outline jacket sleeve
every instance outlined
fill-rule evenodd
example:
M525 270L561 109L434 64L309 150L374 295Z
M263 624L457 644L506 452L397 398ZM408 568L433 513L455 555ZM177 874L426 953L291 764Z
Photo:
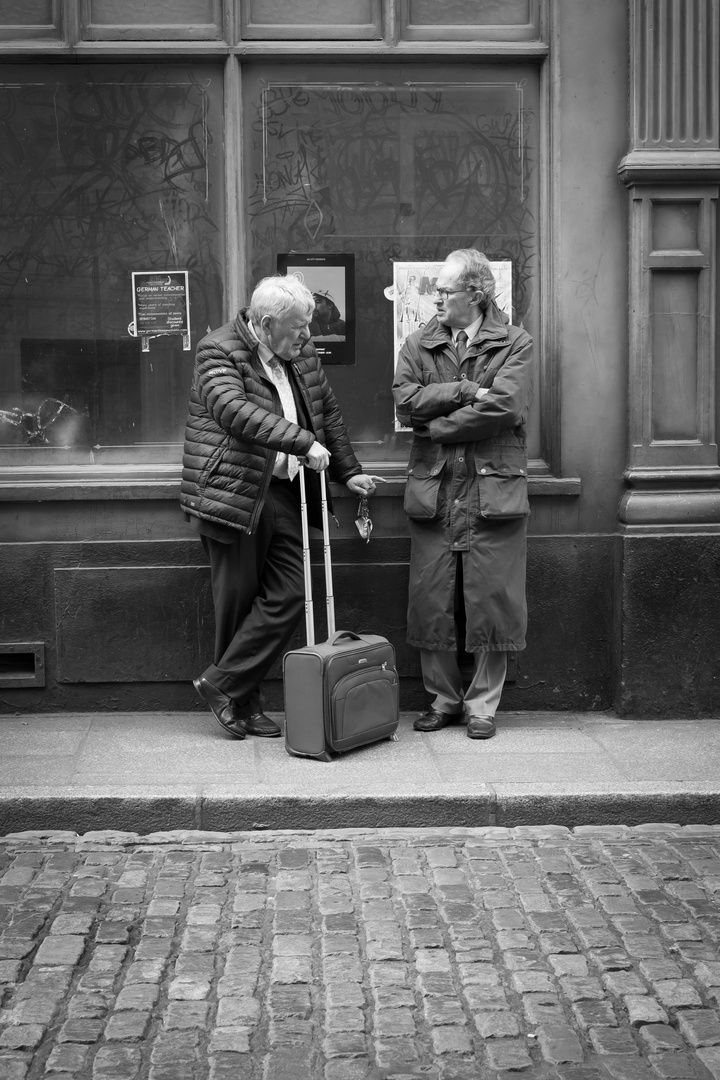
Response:
M198 353L196 369L196 388L201 401L216 423L239 440L259 445L272 450L299 455L305 454L315 440L313 434L249 399L247 392L246 377L215 342L206 342Z
M516 426L527 419L531 398L533 377L532 340L524 334L495 376L487 394L449 415L430 420L427 425L427 433L433 442L444 443L473 442L493 437L502 431Z
M449 382L431 382L425 386L418 358L406 344L401 349L393 385L393 393L398 419L407 426L422 426L434 418L447 416L466 406L473 400L478 388L478 384L466 379Z
M325 446L331 454L329 470L331 480L345 484L352 476L362 473L362 468L355 455L343 421L337 400L318 361L319 386L322 394L323 422Z

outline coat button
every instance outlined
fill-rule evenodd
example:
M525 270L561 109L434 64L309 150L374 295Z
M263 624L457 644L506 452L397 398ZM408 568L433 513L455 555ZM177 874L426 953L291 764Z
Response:
M465 379L466 378L466 374L465 373L461 373L460 377L461 379Z
M462 463L464 460L464 458L463 457L459 457L458 460L458 462Z
M482 468L480 471L481 474L486 474L487 470L486 468Z
M524 469L520 469L519 471L521 475L524 475L525 471Z

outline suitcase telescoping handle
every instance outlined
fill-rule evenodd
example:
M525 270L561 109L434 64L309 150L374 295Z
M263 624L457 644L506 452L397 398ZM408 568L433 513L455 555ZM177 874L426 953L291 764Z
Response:
M301 501L301 519L305 597L305 613L307 645L315 644L314 613L312 590L307 500L305 474L305 467L301 465L299 472ZM330 546L328 505L327 504L327 485L324 471L320 471L320 476L326 593L326 603L328 638L335 636L335 614Z

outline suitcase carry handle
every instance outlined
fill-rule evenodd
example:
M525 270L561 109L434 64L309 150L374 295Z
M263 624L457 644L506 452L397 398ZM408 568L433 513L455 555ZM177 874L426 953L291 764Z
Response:
M348 638L359 641L362 640L362 636L350 631L337 631L329 640L329 645L335 645L341 638Z
M305 616L307 645L315 644L314 613L312 594L312 587L305 468L302 464L299 469L304 581L305 591ZM327 488L325 472L320 471L320 478L326 597L326 606L328 635L331 639L335 634L335 614L330 547L329 522L327 499Z

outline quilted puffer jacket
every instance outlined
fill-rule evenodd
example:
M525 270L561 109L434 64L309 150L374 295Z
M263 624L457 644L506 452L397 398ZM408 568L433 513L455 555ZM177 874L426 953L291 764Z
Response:
M185 437L180 502L185 513L251 533L259 520L278 451L303 456L316 439L331 452L329 478L342 483L362 472L347 435L337 402L310 341L289 365L311 421L312 432L284 419L276 386L266 376L257 352L257 343L247 327L247 312L244 308L234 320L208 335L198 343Z

